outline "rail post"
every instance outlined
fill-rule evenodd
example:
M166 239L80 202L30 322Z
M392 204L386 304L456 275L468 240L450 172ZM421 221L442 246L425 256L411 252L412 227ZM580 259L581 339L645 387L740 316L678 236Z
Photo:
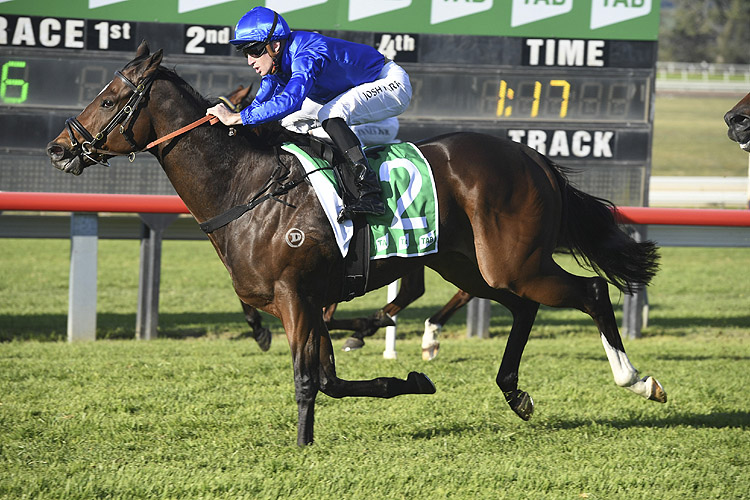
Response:
M484 339L489 338L490 308L490 300L476 297L469 301L467 305L467 338L476 337Z
M158 316L163 231L177 218L179 214L148 214L142 213L138 215L142 221L141 230L140 265L138 299L138 305L136 317L136 338L140 340L152 340L157 338Z
M640 286L634 290L634 294L625 294L623 304L622 335L633 340L642 337L642 329L646 326L648 319L648 303L646 287ZM645 240L646 236L646 226L635 225L628 227L628 231L636 241L641 242Z
M71 216L70 232L71 236L70 263L67 326L67 337L69 342L96 340L97 279L98 221L98 215L94 213L81 213L73 212Z

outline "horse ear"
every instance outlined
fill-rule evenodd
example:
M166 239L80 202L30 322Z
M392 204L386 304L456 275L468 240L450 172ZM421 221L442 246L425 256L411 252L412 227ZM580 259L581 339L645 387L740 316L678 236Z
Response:
M146 40L143 40L138 47L137 50L135 58L136 59L146 56L150 54L150 50L148 44Z
M150 57L146 63L145 69L142 76L146 77L152 75L158 68L162 60L163 56L163 49L160 49L150 56Z

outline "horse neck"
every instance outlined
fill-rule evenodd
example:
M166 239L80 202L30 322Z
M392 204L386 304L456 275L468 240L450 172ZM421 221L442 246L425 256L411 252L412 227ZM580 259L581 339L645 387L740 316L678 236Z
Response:
M214 126L204 124L176 138L159 145L154 153L177 193L197 220L202 222L223 212L237 204L246 202L252 192L263 184L269 175L263 168L253 168L267 162L269 152L252 150L247 142L229 137L225 126L218 124ZM151 94L149 107L153 129L157 137L161 137L204 116L207 104L188 91L187 83L183 89L172 80L156 80Z

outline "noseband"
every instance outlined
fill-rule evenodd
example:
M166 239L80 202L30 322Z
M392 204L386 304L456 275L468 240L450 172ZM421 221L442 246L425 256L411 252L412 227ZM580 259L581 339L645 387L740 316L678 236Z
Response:
M126 104L110 121L101 131L94 136L78 121L77 117L72 117L66 120L66 127L71 141L74 156L82 156L95 163L106 166L110 166L105 156L113 156L110 151L98 149L106 140L108 136L119 124L121 133L135 150L127 155L132 162L138 147L129 136L125 135L126 126L133 117L140 103L150 88L154 78L154 72L137 85L132 82L118 70L113 73L132 89L133 93ZM83 137L84 142L79 143L75 136L74 130ZM100 155L96 159L93 154Z

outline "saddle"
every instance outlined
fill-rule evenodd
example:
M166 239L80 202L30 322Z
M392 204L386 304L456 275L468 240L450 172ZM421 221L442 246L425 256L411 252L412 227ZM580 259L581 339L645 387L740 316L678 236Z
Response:
M370 249L370 231L368 222L364 215L357 215L352 220L354 231L344 263L344 268L341 295L343 301L348 301L365 294L369 273ZM346 168L340 152L329 144L311 136L306 136L306 140L296 145L312 156L321 158L333 167L334 175L342 192L340 193L346 205L354 197L355 187L347 182L351 176L342 175L342 169Z

